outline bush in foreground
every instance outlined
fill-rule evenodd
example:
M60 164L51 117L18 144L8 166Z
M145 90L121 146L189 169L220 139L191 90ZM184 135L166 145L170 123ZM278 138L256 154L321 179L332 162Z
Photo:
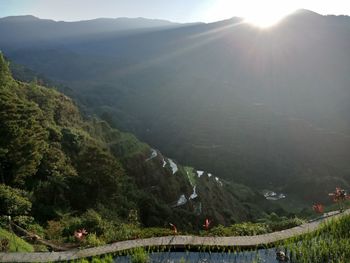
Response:
M350 216L347 215L340 218L334 219L325 223L316 231L312 233L304 235L300 237L289 240L284 243L285 248L289 251L291 259L295 262L311 262L315 263L332 262L348 262L350 255Z
M131 262L134 263L145 263L149 262L149 257L146 251L142 248L137 248L135 249L134 249L132 254L131 257Z

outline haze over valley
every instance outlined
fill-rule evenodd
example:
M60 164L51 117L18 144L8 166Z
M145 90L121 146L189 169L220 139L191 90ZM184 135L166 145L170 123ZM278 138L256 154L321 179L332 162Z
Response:
M0 212L0 242L7 233L1 231L12 226L19 232L40 236L22 251L45 251L36 240L43 240L45 249L68 250L74 247L93 247L118 241L183 234L206 236L246 236L272 233L316 221L346 210L350 182L350 16L319 13L306 9L290 12L280 9L262 10L256 18L239 16L239 10L226 20L227 13L234 4L215 21L203 15L203 20L195 20L202 13L193 11L192 1L188 11L180 16L173 2L174 23L167 9L162 16L148 5L139 13L156 12L154 18L134 17L104 17L86 18L102 12L104 5L98 6L95 13L87 5L86 14L76 11L76 21L69 19L72 15L57 8L57 16L65 14L69 21L61 21L55 16L46 20L33 15L49 5L31 5L33 13L23 14L24 6L9 5L0 14L17 14L3 16L0 21ZM348 228L342 227L332 238L343 238ZM221 0L212 7L213 17L217 14L216 6L227 2ZM119 5L127 14L135 9ZM5 244L2 251L10 252L12 245ZM330 233L326 225L317 233ZM313 240L314 236L305 236L305 240ZM301 241L302 245L309 246L306 241Z
M156 20L124 19L109 19L67 23L44 20L29 16L0 19L1 48L13 62L24 65L60 85L63 91L77 99L88 114L97 114L118 129L134 133L141 139L182 163L211 172L231 181L243 183L260 190L266 188L277 189L292 194L300 190L296 195L312 200L340 183L348 186L349 166L349 89L350 78L347 72L350 61L347 49L350 43L349 18L345 16L323 16L307 10L299 10L285 18L277 25L267 29L260 29L235 18L215 23L179 24ZM308 192L304 191L314 184L319 185Z

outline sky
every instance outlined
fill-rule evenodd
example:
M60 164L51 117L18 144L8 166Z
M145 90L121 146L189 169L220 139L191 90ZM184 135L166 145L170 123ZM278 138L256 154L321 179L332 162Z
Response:
M295 0L291 1L287 0L0 0L0 17L15 15L25 15L29 14L42 18L57 20L72 21L85 20L102 17L108 17L112 18L121 17L140 17L164 19L176 22L210 22L222 20L236 16L251 19L264 19L271 18L276 19L284 16L300 8L311 10L321 14L350 15L350 0Z

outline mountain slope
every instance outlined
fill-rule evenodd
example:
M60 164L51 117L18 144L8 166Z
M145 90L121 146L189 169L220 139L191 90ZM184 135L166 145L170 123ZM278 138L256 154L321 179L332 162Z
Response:
M8 49L10 58L31 68L71 88L82 103L116 127L131 132L182 163L212 172L230 181L248 184L257 189L274 189L287 192L288 196L301 197L311 203L326 198L326 193L339 184L348 189L350 180L349 151L350 147L349 92L350 79L347 71L349 67L350 17L322 16L312 12L301 10L283 20L279 25L267 30L261 30L244 23L237 18L210 24L203 24L134 34L125 36L108 34L101 38L95 37L72 39L65 46L55 44L53 40L43 46L38 40L30 47L15 41L15 48Z
M269 205L262 196L246 187L221 181L205 173L199 178L191 167L185 168L138 140L132 135L111 128L107 123L96 118L83 119L77 107L71 99L51 88L46 88L33 82L29 84L17 81L12 78L6 62L0 54L0 164L0 193L1 197L0 206L1 214L10 215L23 224L24 217L44 225L54 220L68 220L67 215L73 216L72 221L77 216L97 218L94 213L99 213L102 218L118 225L122 222L128 222L128 218L136 211L136 220L144 226L167 226L169 221L175 223L183 229L193 230L200 228L203 220L208 217L213 219L216 224L226 224L239 221L258 218L263 215L263 210L268 211L279 207ZM72 234L74 224L67 233Z

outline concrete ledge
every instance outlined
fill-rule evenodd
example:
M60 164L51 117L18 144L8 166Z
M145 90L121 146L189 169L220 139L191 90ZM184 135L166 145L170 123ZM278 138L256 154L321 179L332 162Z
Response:
M267 234L251 236L214 237L184 236L179 235L173 236L157 237L145 239L131 240L117 242L98 247L60 252L45 252L23 253L0 253L0 262L49 262L66 261L95 256L118 252L139 247L146 247L163 246L179 248L183 248L187 246L208 246L247 247L266 246L296 236L314 231L318 228L321 223L346 214L350 214L350 208L343 213L336 213L322 217L316 221L309 222L293 228L277 232Z

